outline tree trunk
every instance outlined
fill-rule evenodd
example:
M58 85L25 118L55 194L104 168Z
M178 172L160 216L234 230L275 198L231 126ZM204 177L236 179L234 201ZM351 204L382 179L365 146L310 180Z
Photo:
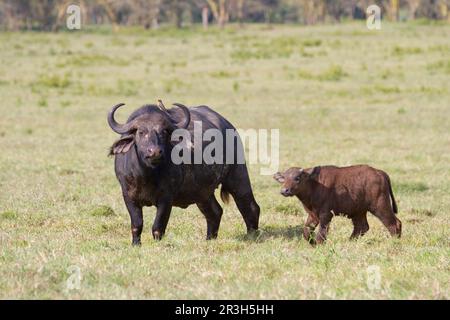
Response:
M183 11L181 7L177 4L177 7L175 9L175 19L177 29L182 27L183 17Z
M390 0L391 19L391 20L396 21L398 21L399 15L399 0Z
M243 19L244 13L243 15L244 0L238 0L237 5L237 16L240 28L241 27L243 26Z
M226 1L227 0L219 0L219 21L218 21L220 29L221 28L223 28L225 24L227 16L226 9L226 5L225 7Z
M208 27L208 16L209 14L208 7L204 6L202 9L202 24L204 29L206 30Z
M420 0L408 0L409 8L409 18L410 20L414 20L416 16L416 13L420 3Z
M99 0L99 1L103 6L113 27L113 31L117 32L119 28L116 19L116 17L109 3L105 0Z
M56 21L52 28L52 30L53 32L57 30L58 28L64 24L63 19L65 15L68 3L66 3L66 0L58 5L57 6L57 16Z
M213 0L207 0L207 1L215 19L217 22L220 28L223 28L226 22L227 22L228 16L226 5L226 0L218 0L218 4Z
M441 19L446 20L448 19L448 5L446 0L440 0L439 4L440 10L440 15Z

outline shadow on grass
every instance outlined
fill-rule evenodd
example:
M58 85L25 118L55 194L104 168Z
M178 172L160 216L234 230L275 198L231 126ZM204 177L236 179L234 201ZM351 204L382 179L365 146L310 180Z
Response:
M251 233L237 236L237 239L241 241L256 242L265 242L266 240L270 240L276 238L281 238L289 240L297 239L298 240L302 238L303 225L299 225L295 226L265 226L257 231Z

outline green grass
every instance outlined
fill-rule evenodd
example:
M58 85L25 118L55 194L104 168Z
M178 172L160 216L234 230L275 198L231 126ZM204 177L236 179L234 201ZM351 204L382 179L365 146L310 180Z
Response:
M448 67L450 28L443 24L406 23L394 25L384 23L381 31L367 31L364 22L329 26L246 26L243 30L231 25L223 33L213 28L206 32L196 29L145 31L130 27L114 34L107 28L89 28L82 32L42 33L0 33L0 146L0 298L172 298L377 299L448 299L450 278L450 76ZM168 105L172 102L211 106L240 128L280 128L280 167L367 163L390 173L403 225L403 238L393 240L378 220L369 216L369 233L358 241L349 241L351 221L336 217L332 223L328 243L313 249L299 235L306 216L297 200L280 197L278 184L269 176L260 176L258 164L249 167L256 198L261 207L260 234L254 237L246 236L242 218L233 203L226 207L217 241L205 241L206 222L196 207L173 210L166 236L161 242L154 242L149 234L156 209L144 209L145 228L140 249L131 247L130 222L113 169L113 160L107 156L108 148L117 137L106 124L106 113L115 103L124 102L128 105L117 113L121 122L136 108L145 103L155 103L159 97ZM381 273L381 287L372 291L367 285L367 267L377 265ZM79 268L82 276L79 289L67 290L66 283L74 267Z

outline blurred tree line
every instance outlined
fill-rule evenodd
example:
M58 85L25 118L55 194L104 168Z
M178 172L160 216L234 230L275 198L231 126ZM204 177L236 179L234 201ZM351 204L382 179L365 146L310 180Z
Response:
M395 21L420 18L445 20L450 21L450 0L294 0L0 0L0 28L10 30L56 30L65 26L66 10L69 5L76 4L81 8L82 24L112 24L116 29L123 25L135 25L147 28L157 28L162 24L171 24L180 27L194 23L203 23L204 27L214 23L222 27L228 23L292 23L311 24L337 22L347 19L366 19L366 7L372 4L377 4L382 10L382 18Z

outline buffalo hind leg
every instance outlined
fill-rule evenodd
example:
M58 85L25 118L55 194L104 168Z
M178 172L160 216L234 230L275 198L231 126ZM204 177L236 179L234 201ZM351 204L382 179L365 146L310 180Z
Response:
M256 202L252 193L242 196L232 194L235 202L240 212L243 217L247 229L247 233L250 233L254 231L258 230L260 210L259 206Z
M369 229L369 225L367 221L367 214L365 211L365 213L357 215L356 217L352 218L353 227L354 227L353 231L350 237L350 239L355 239L364 235Z
M229 192L232 196L245 222L248 233L258 230L260 212L260 208L255 199L252 190L247 170L245 164L238 164L232 169L223 185L224 191Z
M197 205L200 210L205 217L207 222L207 234L206 239L208 240L217 238L222 215L223 214L223 210L213 194L207 201L201 203L197 203Z

